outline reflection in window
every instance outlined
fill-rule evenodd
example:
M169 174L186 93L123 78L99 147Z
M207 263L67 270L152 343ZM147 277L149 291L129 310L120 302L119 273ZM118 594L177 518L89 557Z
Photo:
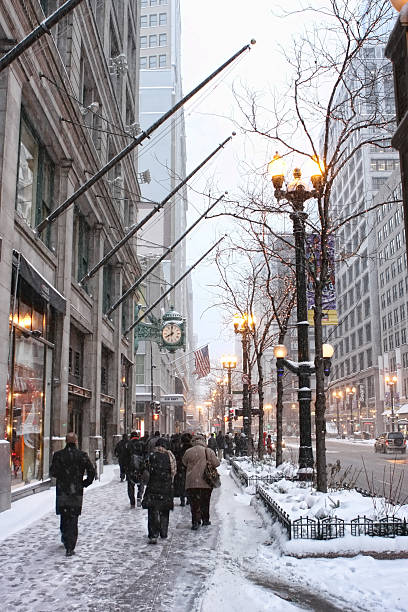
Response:
M45 150L45 148L25 119L21 120L18 175L16 197L16 211L30 227L35 227L50 213L52 204L54 188L54 173L55 167ZM50 228L46 228L41 237L45 243L49 245Z

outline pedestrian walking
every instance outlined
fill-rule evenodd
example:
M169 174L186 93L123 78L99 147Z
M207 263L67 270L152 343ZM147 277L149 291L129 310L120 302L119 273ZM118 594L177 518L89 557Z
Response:
M146 451L148 455L155 450L156 443L159 437L160 437L160 433L159 431L155 431L154 433L149 439L147 443L147 447Z
M217 442L214 433L211 433L209 438L208 441L208 448L209 448L214 451L215 454L217 450Z
M236 432L234 438L235 456L239 457L241 454L241 439L239 434L237 433Z
M185 506L186 500L185 479L186 481L186 469L182 462L182 459L187 449L191 447L191 434L187 433L172 435L171 445L170 449L175 457L177 466L177 470L174 479L174 497L180 497L180 506Z
M114 450L114 454L118 459L119 464L120 468L120 481L123 482L126 477L126 467L125 462L126 446L128 439L127 434L123 434L122 438L116 445Z
M243 456L247 456L248 452L248 440L245 434L246 433L241 433L240 436L240 455Z
M225 449L224 453L226 458L233 456L234 450L234 446L233 437L231 433L227 433L225 437Z
M220 461L224 458L225 442L225 437L221 431L217 434L216 438L217 448L217 455L220 460Z
M144 481L146 464L146 448L139 436L139 432L133 431L130 435L130 440L127 442L124 454L124 459L127 483L128 494L131 508L135 508L136 504L135 495L135 485L137 485L137 506L140 507L145 485Z
M266 439L266 447L268 456L271 456L273 451L273 447L271 435L269 433Z
M156 446L153 452L149 454L148 458L147 467L149 474L148 482L142 503L142 507L148 510L148 535L149 543L156 544L159 536L163 539L168 538L169 514L170 510L173 510L173 479L176 473L176 460L172 452L166 448L168 439L159 437L156 441Z
M191 507L192 525L192 530L197 530L201 524L206 527L211 524L210 517L210 502L212 490L203 477L207 462L214 467L218 467L220 463L214 451L207 447L205 437L199 433L192 437L192 448L188 449L185 453L182 460L186 468L186 491L188 495Z
M66 444L65 448L54 453L50 469L50 475L56 479L56 514L60 516L60 522L61 540L65 547L67 557L72 556L75 550L78 534L78 518L82 511L83 489L89 486L95 478L95 470L87 454L77 448L77 435L72 432L66 435ZM86 480L83 479L86 472Z

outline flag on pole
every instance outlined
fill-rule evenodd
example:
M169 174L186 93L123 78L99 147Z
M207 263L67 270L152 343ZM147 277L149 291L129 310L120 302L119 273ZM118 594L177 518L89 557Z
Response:
M197 374L198 378L202 378L206 376L210 373L210 365L208 345L207 345L194 352L195 362L195 373Z

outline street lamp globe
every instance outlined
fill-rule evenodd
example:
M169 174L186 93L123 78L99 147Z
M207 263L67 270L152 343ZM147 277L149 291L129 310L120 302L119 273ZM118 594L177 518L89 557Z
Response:
M286 347L283 345L276 345L273 350L275 358L277 359L284 358L286 357L288 352Z
M268 172L271 176L273 185L275 189L281 189L283 185L285 172L285 168L286 164L280 155L276 152L272 160L268 165Z
M322 347L323 354L323 358L327 358L330 359L333 357L334 351L334 347L330 344L323 344Z
M398 12L401 11L402 7L406 4L407 4L408 0L391 0L391 3Z

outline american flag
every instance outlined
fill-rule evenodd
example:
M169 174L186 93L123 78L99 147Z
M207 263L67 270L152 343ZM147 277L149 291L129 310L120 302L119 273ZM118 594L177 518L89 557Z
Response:
M194 352L195 362L195 373L197 374L198 378L202 378L206 376L210 373L210 365L208 345L207 345Z

